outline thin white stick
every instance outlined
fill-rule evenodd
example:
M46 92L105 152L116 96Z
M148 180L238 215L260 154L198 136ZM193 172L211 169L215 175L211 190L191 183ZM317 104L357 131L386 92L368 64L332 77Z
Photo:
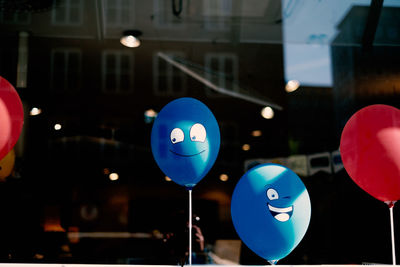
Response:
M393 265L396 265L395 245L394 234L394 226L393 211L394 203L393 205L389 205L390 216L391 228L391 232L392 250L392 259Z
M189 266L192 266L192 191L190 188L189 193Z

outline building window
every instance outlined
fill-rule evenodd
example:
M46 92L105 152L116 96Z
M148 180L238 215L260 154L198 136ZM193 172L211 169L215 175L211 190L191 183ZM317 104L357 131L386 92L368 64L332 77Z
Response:
M102 88L103 92L108 93L127 93L132 92L133 88L133 56L132 52L124 50L111 50L107 51L103 51L102 58Z
M57 91L76 91L80 89L81 85L81 51L78 49L56 49L51 51L51 88Z
M165 29L169 28L170 29L182 29L186 26L180 17L184 17L186 15L186 11L184 7L180 8L179 3L181 1L175 1L176 4L175 7L177 11L181 11L179 17L175 16L173 12L171 1L159 0L153 0L154 12L154 22L156 27Z
M206 79L214 83L218 87L234 91L239 91L238 80L238 60L236 55L228 53L207 53L205 57L205 61L206 71L205 75ZM206 90L208 96L223 96L212 90L207 87Z
M52 9L52 25L73 26L77 26L82 25L83 11L83 0L55 0L55 8Z
M106 26L109 27L123 26L130 25L133 23L134 19L134 12L133 4L134 6L134 1L126 0L106 0L105 3L105 8Z
M209 31L229 31L230 20L233 12L232 0L203 0L203 14L206 18L205 23L205 29Z
M0 22L7 24L27 25L30 24L31 20L31 14L27 12L11 12L1 11L0 14Z
M183 95L186 91L186 86L187 78L186 74L163 59L157 56L156 52L153 57L153 84L154 94L158 96L179 95ZM185 54L178 52L163 53L172 59L177 58L183 59Z

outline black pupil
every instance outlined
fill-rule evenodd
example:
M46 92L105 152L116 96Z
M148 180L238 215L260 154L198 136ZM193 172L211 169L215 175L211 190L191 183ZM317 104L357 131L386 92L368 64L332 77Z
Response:
M173 138L172 141L175 142L176 140L176 138Z

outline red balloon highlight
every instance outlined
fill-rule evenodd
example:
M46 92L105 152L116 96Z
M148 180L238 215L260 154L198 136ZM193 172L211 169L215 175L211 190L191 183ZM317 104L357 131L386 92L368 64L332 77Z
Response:
M340 144L340 151L344 167L351 178L358 186L375 198L384 202L390 202L400 200L400 110L394 107L380 104L365 107L356 112L347 122L342 132Z
M4 78L0 77L0 159L4 158L8 153L14 146L19 138L22 130L23 124L23 108L21 100L18 94L12 85Z

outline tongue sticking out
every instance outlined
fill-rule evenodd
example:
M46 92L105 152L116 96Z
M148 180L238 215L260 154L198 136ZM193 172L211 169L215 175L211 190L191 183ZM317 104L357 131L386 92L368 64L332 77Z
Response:
M273 217L277 220L281 222L284 222L289 220L293 212L293 206L288 207L284 208L280 208L272 206L269 204L268 203L268 207Z
M285 213L279 213L281 214L277 214L277 215L273 217L279 221L283 222L289 220L290 216L289 214Z

